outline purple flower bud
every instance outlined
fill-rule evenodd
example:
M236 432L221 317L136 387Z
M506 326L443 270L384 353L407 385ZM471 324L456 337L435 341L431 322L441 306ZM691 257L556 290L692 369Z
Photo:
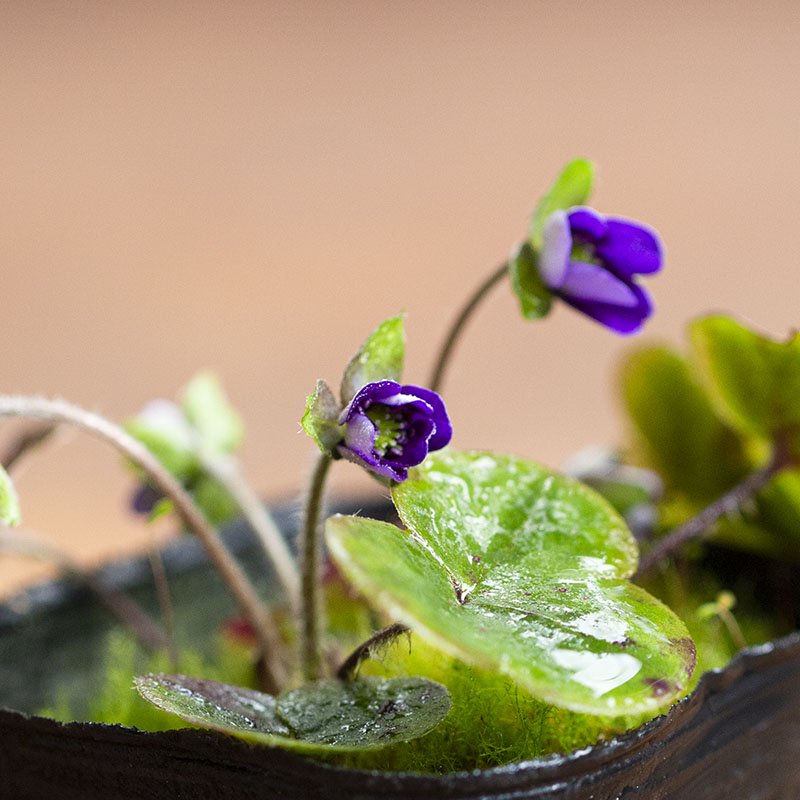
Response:
M603 216L588 207L574 207L565 211L556 211L546 220L539 263L541 277L551 291L574 308L620 334L636 333L654 309L649 297L636 281L635 275L658 273L662 265L662 246L656 232L638 222Z
M409 468L421 463L430 451L441 449L449 443L452 435L452 427L443 402L439 395L431 390L411 385L401 385L389 379L367 384L360 389L340 416L339 423L345 426L344 441L337 447L340 455L365 467L377 475L400 482L406 480Z

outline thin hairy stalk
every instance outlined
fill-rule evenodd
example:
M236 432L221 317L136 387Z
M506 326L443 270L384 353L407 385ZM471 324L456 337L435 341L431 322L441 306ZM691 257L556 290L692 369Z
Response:
M733 613L728 609L723 608L718 611L718 616L727 629L733 643L737 650L742 650L747 648L747 642L741 629Z
M171 598L168 580L163 560L159 549L155 546L151 546L148 553L152 573L163 626L166 633L166 645L172 668L177 670L179 662L179 655L176 642L174 609Z
M38 397L0 396L0 417L5 416L37 419L57 423L66 423L95 435L119 451L145 472L158 489L172 501L176 511L187 526L194 531L202 543L211 562L235 599L242 613L252 625L265 661L269 684L277 691L287 679L286 669L281 658L281 642L277 629L249 579L224 546L217 532L181 485L146 447L118 426L101 416L60 400L50 400Z
M322 675L321 634L323 623L323 615L321 584L321 532L320 527L326 478L332 459L328 454L322 454L317 462L312 476L306 501L300 544L302 600L301 635L301 659L303 676L306 681L318 680Z
M3 467L7 472L11 472L25 454L42 444L53 434L56 429L57 425L39 425L23 432L9 444L0 461Z
M771 480L777 473L788 465L789 461L784 448L777 445L771 458L765 466L749 475L743 481L695 516L663 538L647 553L640 560L637 575L646 572L660 561L676 552L689 542L702 537L715 522L722 517L739 509L743 503L751 498Z
M86 571L71 559L69 555L51 543L29 533L0 529L0 551L53 563L70 579L87 587L116 619L134 635L145 649L155 651L167 648L168 638L164 631L137 602L120 591L107 587L97 577Z
M466 324L477 307L488 294L494 286L501 282L508 272L508 262L503 262L476 290L468 299L453 322L445 338L428 383L429 388L435 391L440 392L452 352L458 341Z
M395 623L378 631L354 650L342 664L336 672L336 677L341 680L346 681L352 680L362 662L374 656L374 654L392 643L398 636L409 632L409 628L401 623Z
M275 568L275 572L292 611L298 616L301 608L299 571L284 538L271 515L261 500L249 484L243 477L235 459L214 457L203 460L203 466L229 493L238 506L243 516L257 536L267 557Z

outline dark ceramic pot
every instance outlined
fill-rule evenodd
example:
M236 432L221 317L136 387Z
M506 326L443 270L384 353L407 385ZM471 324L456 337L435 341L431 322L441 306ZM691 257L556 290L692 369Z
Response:
M609 798L764 800L796 800L800 795L800 632L740 654L726 670L705 675L694 693L666 714L616 741L573 754L471 773L437 776L363 772L325 766L282 751L251 747L223 736L192 730L146 733L129 728L85 723L62 724L32 715L68 690L75 703L90 697L99 685L98 664L113 623L86 591L59 581L32 588L0 607L0 706L15 710L0 711L0 797L18 800L114 798L118 800L209 799L213 798L310 800L316 798L355 800L393 799L523 800L527 798L602 800ZM231 610L230 603L194 539L187 537L164 553L183 637L197 646ZM142 559L109 566L101 574L104 580L135 595L145 606L154 606L149 567ZM233 527L225 537L255 575L261 572L258 552L246 530ZM277 514L287 530L293 529L291 513Z

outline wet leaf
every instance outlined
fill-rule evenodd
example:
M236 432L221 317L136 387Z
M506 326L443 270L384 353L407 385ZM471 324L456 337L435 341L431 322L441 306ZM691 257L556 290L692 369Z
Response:
M339 425L338 420L341 409L332 391L326 382L322 380L318 380L314 391L307 399L305 411L301 420L301 424L306 433L316 442L321 451L330 452L343 438L343 426Z
M194 376L183 391L182 407L187 419L197 431L203 447L211 453L231 453L240 446L244 435L244 427L241 417L231 404L217 376L210 372L204 371Z
M555 211L585 204L591 194L594 177L594 166L592 162L585 159L576 159L566 165L551 187L538 204L532 218L530 232L530 241L537 252L541 247L544 224L548 217Z
M10 476L4 468L0 465L0 523L10 527L18 525L21 520L21 513L17 493Z
M369 383L385 379L400 381L403 370L405 347L403 316L398 315L383 322L373 331L347 366L341 384L341 401L343 406L347 405L361 387Z
M531 462L492 453L435 453L392 493L406 531L382 522L356 517L334 517L326 525L330 552L351 581L375 605L447 653L470 664L506 675L546 702L576 711L609 716L652 710L667 704L686 689L695 661L694 646L682 622L666 607L627 579L637 566L638 550L630 532L616 512L593 491Z
M447 690L439 684L420 678L396 678L392 679L362 678L352 682L332 680L307 685L275 697L253 690L181 675L150 675L135 679L136 688L145 699L162 709L198 726L230 734L253 742L311 753L375 749L422 736L436 726L449 712L450 702Z
M522 243L509 262L509 270L512 287L519 301L522 315L527 320L539 319L547 315L552 308L552 295L541 279L538 267L538 258L529 243Z

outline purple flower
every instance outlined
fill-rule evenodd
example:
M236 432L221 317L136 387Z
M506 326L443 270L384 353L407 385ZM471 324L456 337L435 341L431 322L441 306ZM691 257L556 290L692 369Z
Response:
M652 312L653 308L649 297L636 281L636 275L657 273L662 265L662 246L655 231L637 222L601 215L588 207L574 207L565 211L556 211L546 220L539 263L541 277L550 290L574 308L621 335L637 332Z
M389 379L367 384L360 389L340 416L339 423L345 427L344 440L337 448L340 455L364 466L375 474L400 482L406 479L409 468L421 463L430 451L441 449L447 445L452 435L452 427L443 402L439 395L432 390L410 385L401 385Z

